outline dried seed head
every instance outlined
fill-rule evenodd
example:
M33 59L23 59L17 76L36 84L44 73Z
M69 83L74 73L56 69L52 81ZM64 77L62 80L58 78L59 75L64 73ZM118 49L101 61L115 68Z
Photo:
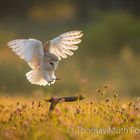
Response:
M38 106L39 108L41 105L41 101L39 101Z
M134 122L135 120L133 118L129 121Z
M131 102L128 104L129 108L132 104L132 102Z
M79 114L80 113L80 109L76 109L76 113Z
M9 120L9 122L13 119L10 117Z
M109 98L106 98L105 102L107 103L111 100Z
M26 109L27 107L27 105L22 105L22 109Z
M140 108L136 107L136 111L139 111L139 109Z
M32 101L32 105L34 105L34 101Z
M116 92L114 95L114 98L117 98L118 96Z
M137 98L137 103L139 103L140 101L140 97Z
M96 93L100 93L101 91L101 89L97 89L96 92Z
M109 85L108 84L104 84L104 89L108 89L109 87Z
M91 100L90 104L92 105L93 103Z

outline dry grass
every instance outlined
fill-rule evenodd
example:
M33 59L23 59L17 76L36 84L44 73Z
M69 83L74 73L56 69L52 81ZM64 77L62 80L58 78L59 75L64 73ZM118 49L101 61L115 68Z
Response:
M83 139L96 139L100 140L105 139L129 139L134 140L140 138L140 99L138 98L133 101L121 101L116 93L113 93L113 95L107 98L106 97L108 93L108 86L103 86L105 87L101 89L97 89L96 93L97 97L96 99L87 99L84 101L79 101L72 103L59 103L53 113L52 117L48 116L49 103L45 103L44 99L39 99L15 97L14 98L8 97L1 97L0 110L0 140L45 140L47 139L52 140L62 140L66 139L67 140L72 139L76 140Z

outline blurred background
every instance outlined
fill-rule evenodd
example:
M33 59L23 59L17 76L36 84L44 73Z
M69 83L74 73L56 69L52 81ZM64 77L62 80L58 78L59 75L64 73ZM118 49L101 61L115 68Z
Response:
M140 92L140 0L71 0L0 0L0 95L38 95L68 95L80 93L94 95L97 88L102 86L104 84L109 84L114 89L118 90L121 95L138 96ZM57 81L55 85L44 87L40 87L35 85L31 85L26 78L24 74L30 70L28 65L11 51L6 45L8 41L20 38L35 38L44 42L70 30L82 30L84 34L82 42L79 46L79 50L75 51L75 55L61 61L56 73L57 77L61 78L61 80Z

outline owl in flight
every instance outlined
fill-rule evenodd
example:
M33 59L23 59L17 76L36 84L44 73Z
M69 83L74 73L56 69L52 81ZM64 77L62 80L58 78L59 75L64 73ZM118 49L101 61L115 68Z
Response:
M42 86L51 85L49 84L54 84L57 79L55 75L54 76L54 72L57 68L58 64L62 57L63 58L67 58L67 55L71 56L74 53L70 50L77 50L78 48L77 43L78 45L81 41L80 37L81 38L83 36L82 31L71 31L62 34L55 38L46 42L44 45L41 42L41 41L34 39L19 39L10 41L7 45L22 59L26 61L31 68L32 70L26 73L26 76L29 81L32 84L34 84Z

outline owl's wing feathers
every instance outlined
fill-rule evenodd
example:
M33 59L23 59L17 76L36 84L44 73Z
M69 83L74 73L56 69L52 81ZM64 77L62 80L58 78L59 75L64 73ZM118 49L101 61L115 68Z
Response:
M54 71L49 71L51 72L46 71L42 71L38 69L33 69L35 70L32 70L27 73L26 72L26 76L30 83L31 81L31 84L36 84L37 85L44 86L52 84L56 83L55 82L56 78L54 74Z
M26 72L26 76L30 83L31 81L31 84L34 84L42 86L46 86L48 83L44 78L43 74L41 73L43 72L38 69L33 69L35 70L32 70L27 73Z
M42 46L42 44L39 40L33 39L16 39L18 40L14 40L7 43L9 44L7 44L20 58L25 60L29 65L32 69L36 68L41 62L43 58L44 54Z
M70 50L77 50L78 48L77 43L78 45L81 41L81 39L79 39L83 36L82 31L72 31L64 33L57 37L51 40L50 41L49 47L48 49L49 53L52 53L55 54L58 58L59 56L59 60L61 60L61 58L67 58L67 55L71 56L72 54L73 56L73 52Z

